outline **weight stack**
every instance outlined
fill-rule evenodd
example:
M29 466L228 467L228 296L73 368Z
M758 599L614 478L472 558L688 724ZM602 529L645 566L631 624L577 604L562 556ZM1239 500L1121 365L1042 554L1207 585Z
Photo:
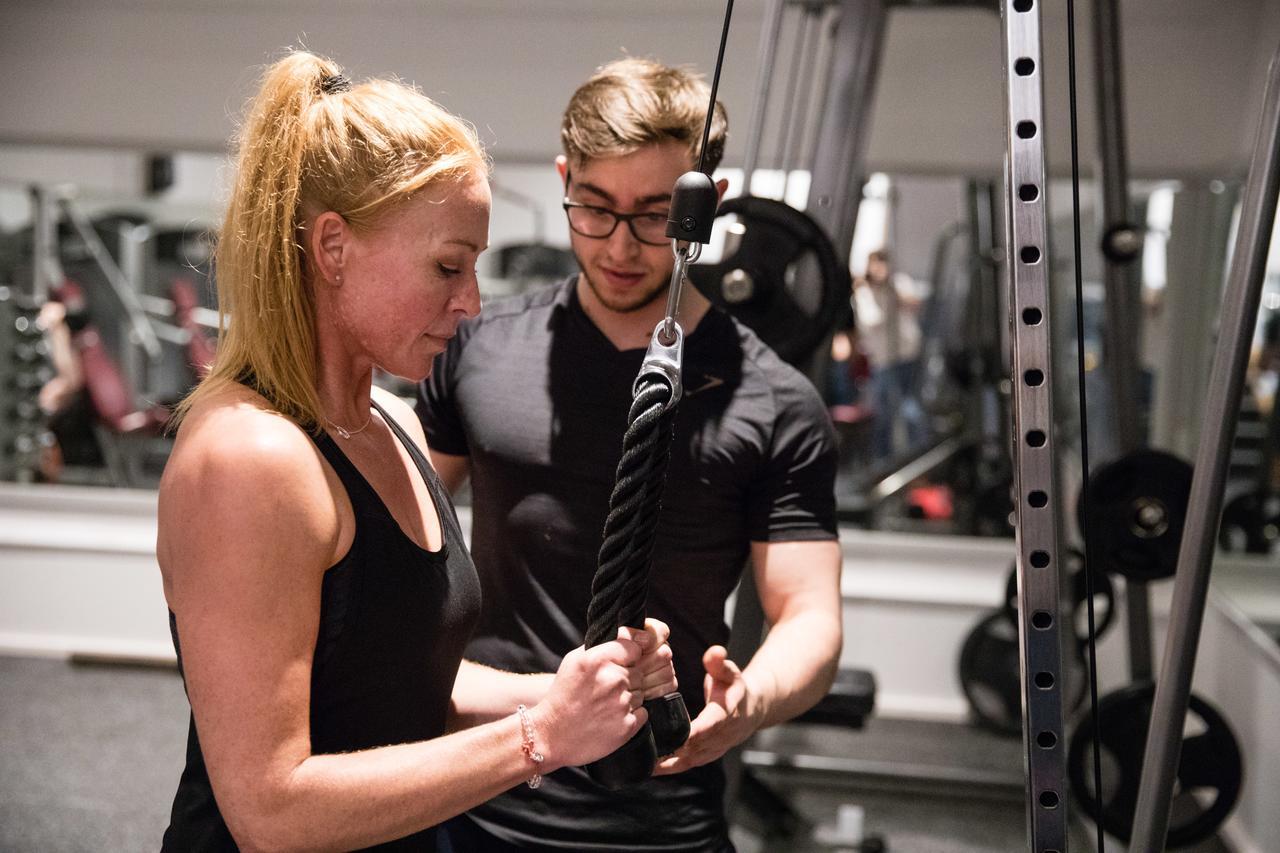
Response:
M38 404L40 388L54 376L47 344L37 322L40 306L6 286L0 286L0 481L33 482L38 472L41 453L53 440Z

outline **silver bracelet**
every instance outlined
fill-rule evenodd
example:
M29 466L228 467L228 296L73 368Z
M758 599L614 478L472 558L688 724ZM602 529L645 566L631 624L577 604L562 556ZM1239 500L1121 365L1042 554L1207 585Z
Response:
M528 715L526 705L518 704L516 710L521 725L522 735L522 751L535 765L535 772L527 781L527 785L532 789L536 789L541 785L542 777L538 770L544 760L543 754L537 751L535 747L533 725Z

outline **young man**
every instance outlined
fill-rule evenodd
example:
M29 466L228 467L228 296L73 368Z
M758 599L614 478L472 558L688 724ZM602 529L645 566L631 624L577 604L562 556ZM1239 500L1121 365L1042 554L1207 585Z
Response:
M419 408L437 469L451 489L471 477L473 500L472 550L483 584L484 613L466 656L474 661L517 672L542 673L583 640L590 590L636 375L653 331L662 316L674 257L664 231L672 186L697 163L709 87L696 75L645 60L627 59L605 66L575 93L563 118L561 172L572 245L582 272L561 285L485 307L482 317L463 326L422 387ZM631 789L609 793L575 767L551 774L537 791L521 786L454 821L450 835L457 850L553 849L731 851L722 801L725 781L719 758L760 728L789 719L814 704L830 687L840 648L839 555L834 518L835 445L823 404L808 381L689 285L684 289L678 318L685 333L683 382L648 595L649 614L669 623L677 675L693 720L688 744L661 764L654 778ZM745 669L726 658L725 604L750 556L771 632ZM723 152L727 120L718 106L706 160L713 169Z

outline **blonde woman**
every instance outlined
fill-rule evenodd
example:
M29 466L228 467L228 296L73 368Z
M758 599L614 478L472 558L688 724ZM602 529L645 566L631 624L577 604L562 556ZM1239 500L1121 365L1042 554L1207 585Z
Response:
M510 675L460 660L479 609L479 585L448 497L424 455L425 440L410 408L370 385L374 367L421 381L462 320L480 310L474 263L486 245L490 202L485 157L470 127L412 89L385 80L352 85L332 62L298 51L268 69L242 129L237 176L215 258L223 326L213 370L178 409L180 429L160 490L158 552L173 635L193 712L188 754L164 842L165 850L436 850L436 824L517 784L537 784L542 773L598 759L624 743L645 721L641 701L675 687L664 625L620 633L619 640L566 655L555 675Z

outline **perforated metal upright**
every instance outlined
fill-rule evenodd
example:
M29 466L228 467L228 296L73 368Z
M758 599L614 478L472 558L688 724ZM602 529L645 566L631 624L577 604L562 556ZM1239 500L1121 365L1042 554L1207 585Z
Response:
M1067 794L1062 692L1065 674L1062 669L1063 630L1071 624L1061 602L1058 492L1055 479L1048 243L1043 108L1041 25L1038 0L1007 0L1002 9L1006 111L1007 264L1012 324L1013 448L1015 468L1019 628L1022 677L1024 753L1027 774L1029 849L1036 853L1065 853L1067 846Z

